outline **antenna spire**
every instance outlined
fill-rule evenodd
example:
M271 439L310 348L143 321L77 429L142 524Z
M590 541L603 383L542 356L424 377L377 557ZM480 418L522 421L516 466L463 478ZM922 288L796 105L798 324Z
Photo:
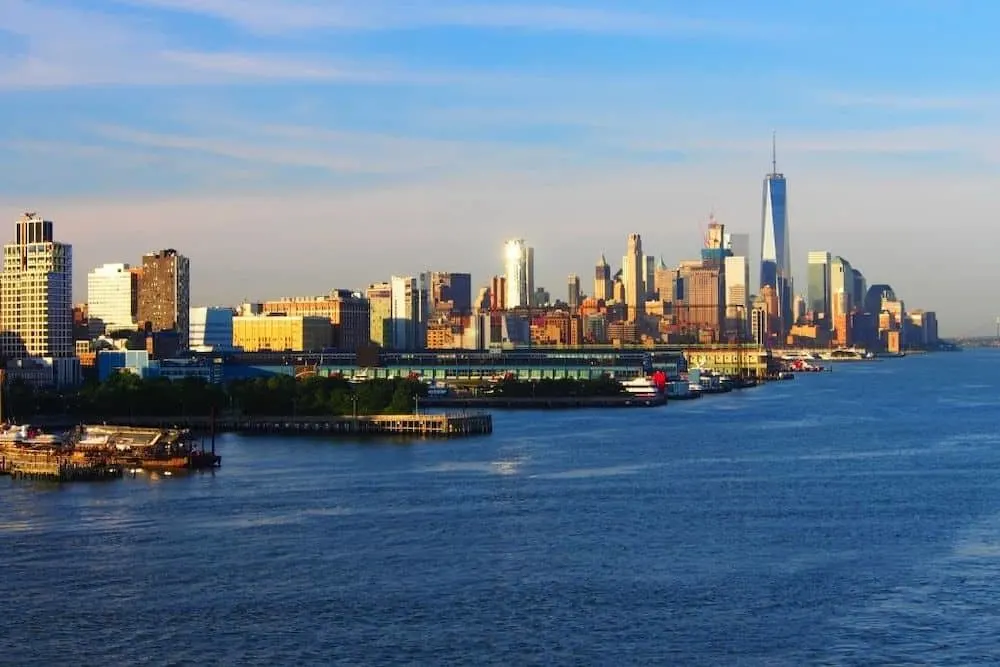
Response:
M776 159L776 131L772 131L772 174L777 174Z

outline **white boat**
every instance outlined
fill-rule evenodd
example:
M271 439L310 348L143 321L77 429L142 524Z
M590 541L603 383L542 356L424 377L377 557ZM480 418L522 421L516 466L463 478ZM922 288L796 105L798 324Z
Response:
M662 395L661 391L651 379L647 377L638 377L633 379L621 382L624 389L631 395L644 398L658 397Z

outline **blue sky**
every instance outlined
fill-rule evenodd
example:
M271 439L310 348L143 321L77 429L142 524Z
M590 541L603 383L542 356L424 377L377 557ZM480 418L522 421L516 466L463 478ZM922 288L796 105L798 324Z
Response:
M875 3L595 1L519 2L459 0L0 0L0 214L13 222L22 210L35 210L56 221L57 234L75 245L78 300L89 269L106 261L137 261L145 250L174 246L192 258L193 299L200 304L323 292L428 269L471 271L478 285L500 270L502 240L521 235L535 247L537 281L564 299L567 273L589 277L598 256L621 257L628 232L642 233L645 248L673 263L697 256L701 229L711 211L734 231L748 231L759 244L761 177L769 169L771 131L778 131L779 167L788 176L792 250L802 291L806 251L821 249L844 255L873 282L890 282L909 306L938 310L944 333L992 332L999 307L994 296L998 154L998 52L993 44L1000 4L954 0L887 0Z

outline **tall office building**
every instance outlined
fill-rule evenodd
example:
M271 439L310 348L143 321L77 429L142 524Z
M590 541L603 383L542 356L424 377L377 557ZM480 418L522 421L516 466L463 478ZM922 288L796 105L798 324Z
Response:
M391 343L392 322L391 318L392 312L392 288L391 283L384 282L369 285L365 295L369 303L369 338L371 343L383 347L390 347Z
M53 358L69 358L74 357L72 286L72 246L54 240L52 222L42 219L37 213L27 212L17 221L14 242L4 245L4 258L3 271L0 275L0 353L9 360L28 357ZM57 385L64 383L56 378Z
M643 255L643 282L645 299L650 300L655 299L655 274L657 266L657 258L653 255Z
M506 297L505 302L506 308L511 309L521 307L526 307L530 305L529 299L531 294L528 278L528 249L523 239L511 239L505 243L505 268L504 275L506 279Z
M639 234L633 233L628 236L627 243L627 252L623 259L622 279L625 290L625 300L627 311L627 321L635 322L643 312L645 296L643 257L641 238Z
M852 299L852 303L860 307L863 303L868 290L866 279L860 270L852 267L853 280Z
M726 330L739 336L738 340L745 341L750 316L749 309L749 295L750 273L748 257L732 255L724 258L725 306Z
M128 264L112 263L96 268L88 274L87 292L88 298L88 316L91 332L98 334L120 330L130 330L135 328L138 302L138 273L130 269Z
M579 277L575 274L570 274L568 277L568 304L571 310L575 310L579 308L581 301L581 285Z
M532 301L535 299L536 291L534 276L534 247L525 247L525 276L526 288L529 299L528 305L543 305Z
M792 322L793 287L787 200L787 193L785 176L777 171L776 160L776 149L773 142L772 149L772 171L765 177L763 185L761 254L760 288L767 286L774 288L778 300L780 336L786 334Z
M613 298L612 289L611 269L606 260L603 253L595 268L594 298L598 300L609 301Z
M807 312L811 313L814 323L822 320L829 326L832 317L831 308L830 272L831 264L831 254L826 251L809 251L808 256Z
M391 294L391 330L390 339L392 348L398 350L423 350L426 344L427 302L427 294L421 281L414 277L406 277L392 276L390 280Z
M746 233L725 233L725 248L731 252L732 256L740 256L749 258L750 244L750 235Z
M837 315L847 316L846 312L838 313L836 307L838 303L844 303L843 298L847 298L847 302L851 307L855 306L853 297L854 285L853 269L848 261L842 257L836 256L831 259L829 266L829 298L828 302L831 313L830 327L834 328ZM846 297L837 297L843 293Z
M430 304L430 311L436 313L448 313L458 315L466 315L472 313L472 295L471 274L467 273L443 272L428 272L428 284Z
M190 282L189 259L173 249L166 249L146 254L143 258L142 275L139 285L139 291L137 320L140 326L147 327L153 332L176 332L179 337L179 343L181 350L188 347L190 303Z

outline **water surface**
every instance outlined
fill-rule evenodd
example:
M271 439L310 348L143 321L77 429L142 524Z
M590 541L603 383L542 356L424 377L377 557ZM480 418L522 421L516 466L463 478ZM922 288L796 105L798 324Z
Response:
M150 475L110 483L55 486L0 480L1 663L6 664L651 664L963 664L991 662L1000 651L1000 353L964 352L835 367L837 371L657 409L496 414L493 436L445 442L364 442L224 436L219 442L224 468L214 473L164 477Z

